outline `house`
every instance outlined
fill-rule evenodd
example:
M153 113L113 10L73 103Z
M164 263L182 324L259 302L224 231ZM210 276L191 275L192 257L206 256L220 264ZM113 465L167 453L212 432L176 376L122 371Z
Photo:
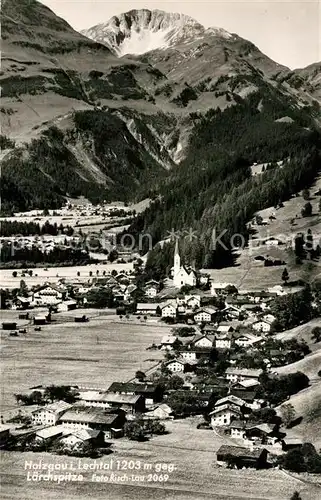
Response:
M241 333L242 332L239 333L234 335L234 343L241 347L248 347L262 341L262 337L247 332Z
M178 339L176 336L172 335L166 335L162 337L161 342L161 349L164 350L173 350L175 345L176 344L177 344Z
M124 413L108 412L101 408L74 406L62 415L59 422L67 429L75 430L84 428L87 429L95 429L104 431L106 437L111 438L114 432L118 433L121 428L122 430L126 419Z
M239 318L242 313L241 308L230 304L231 305L227 305L223 310L224 313L228 320L229 319L239 319Z
M59 441L66 446L71 448L78 445L83 444L90 444L97 447L104 446L105 442L104 434L101 430L88 428L89 429L84 428L73 431L67 435L62 437Z
M261 444L272 445L276 442L278 438L278 434L277 425L273 424L265 423L260 423L262 424L257 424L246 429L246 438L250 440L257 441Z
M159 304L155 303L138 303L136 309L136 314L139 315L151 315L156 316L158 310Z
M255 388L257 388L260 384L258 380L253 378L254 379L249 379L241 380L237 382L233 385L233 388L246 391L247 390Z
M193 317L195 322L198 323L209 323L213 321L217 312L217 308L211 307L206 307L199 310L195 313Z
M233 395L229 394L229 395L216 401L215 406L215 408L217 408L223 405L232 405L241 408L244 406L246 406L246 404L244 400Z
M271 329L272 325L273 322L269 321L265 319L261 319L252 323L252 328L256 331L258 332L269 333Z
M188 286L195 287L197 283L197 277L196 273L194 269L189 269L185 266L182 266L180 258L178 244L178 240L176 240L176 243L174 255L174 264L172 272L173 272L173 283L176 288L181 288L186 285Z
M58 304L58 311L61 312L65 312L76 309L77 306L77 302L74 300L68 300Z
M191 367L197 364L197 362L191 359L192 360L187 360L183 358L177 358L167 362L165 365L171 372L175 373L180 372L180 373L191 370Z
M225 334L230 333L234 331L234 329L230 324L222 323L218 326L217 331L219 333Z
M63 300L66 292L59 288L53 285L46 284L39 287L33 291L32 300L36 305L53 305L57 304Z
M35 432L35 440L38 442L44 442L48 443L62 436L64 431L64 427L61 425L52 425L52 426L41 429Z
M42 424L43 425L55 425L63 413L73 406L71 404L64 401L58 401L43 407L37 409L32 412L32 420L33 424L38 425Z
M51 316L43 314L39 314L34 317L33 320L34 325L45 325L47 323L48 319Z
M234 342L233 335L232 333L227 333L225 334L216 336L215 341L215 347L218 349L231 349L232 346Z
M302 439L293 437L294 438L286 437L282 440L282 450L284 451L288 451L296 448L300 448L303 446L303 442Z
M196 335L191 341L189 345L194 347L197 348L207 348L209 349L213 347L215 338L213 335L208 335L205 334L201 335Z
M184 360L189 361L193 361L197 360L197 354L196 350L183 350L185 351L180 351L180 355Z
M231 438L238 439L243 439L245 436L246 428L246 424L244 421L240 420L235 420L233 421L232 421L229 427L230 427L230 434Z
M163 403L162 404L155 406L151 411L147 412L144 416L144 418L150 419L154 419L165 420L172 419L172 410L167 404Z
M160 305L161 312L161 316L164 317L176 318L177 313L177 309L176 304L170 302L165 304L164 303L161 307Z
M156 297L158 293L158 286L154 285L148 285L150 286L146 286L144 292L147 297L152 298Z
M258 380L261 375L262 375L263 371L262 369L248 369L229 367L226 371L225 373L226 379L232 382L236 382L248 379L254 379Z
M30 307L31 303L31 297L27 297L17 296L16 301L17 308L22 309L26 309Z
M145 399L142 395L138 394L118 393L95 391L82 392L80 397L85 406L88 406L100 408L115 408L120 409L126 412L131 414L138 413L145 411Z
M163 391L161 387L157 385L149 383L137 383L129 382L125 383L119 382L113 382L106 392L120 394L140 395L144 397L146 405L151 405L161 400L163 395Z
M233 284L229 283L216 282L212 282L211 285L211 293L213 296L217 296L225 292L226 288L234 286Z
M188 309L200 308L201 302L201 297L198 295L185 295L185 297L184 301Z
M234 419L240 419L242 416L242 412L238 406L234 406L228 403L227 403L214 408L215 409L211 412L209 414L211 418L211 427L222 426L229 426Z
M262 448L252 450L247 448L227 445L222 445L218 450L216 454L217 456L217 461L218 465L233 465L239 468L248 467L252 467L257 469L261 469L267 467L267 457L268 453L266 449Z

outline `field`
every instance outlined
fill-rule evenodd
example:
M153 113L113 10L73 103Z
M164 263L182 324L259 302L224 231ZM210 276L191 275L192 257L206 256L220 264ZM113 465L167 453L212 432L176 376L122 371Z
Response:
M256 471L250 470L237 471L217 467L215 453L225 440L209 430L196 430L197 419L188 419L184 421L175 421L167 423L168 435L156 437L146 443L137 443L123 439L113 443L114 453L102 459L106 464L113 460L113 472L117 460L127 460L140 461L141 465L151 464L154 473L156 464L174 464L175 470L169 474L168 482L147 482L148 472L135 472L145 476L145 481L137 483L130 480L120 484L91 482L91 472L84 472L85 482L57 484L52 482L31 483L26 481L25 460L38 462L40 458L45 462L72 462L77 470L78 466L78 459L57 457L48 454L28 453L3 453L1 462L2 496L3 500L33 500L34 496L54 500L62 498L67 500L91 498L96 499L108 498L110 500L148 500L152 498L156 500L201 500L211 498L218 500L288 500L295 490L299 490L303 500L318 500L320 496L320 485L307 483L292 477L279 470ZM115 471L116 476L123 475L123 471ZM104 475L110 476L110 472L104 472ZM126 474L131 478L131 472Z
M36 332L31 327L26 335L22 335L18 337L9 337L8 332L1 331L2 365L2 411L7 415L16 405L13 395L34 386L41 384L75 384L83 386L107 388L113 381L126 381L133 377L138 369L145 371L155 365L163 355L160 351L145 351L153 343L158 343L163 336L169 332L170 327L156 325L152 323L143 324L121 323L116 321L113 316L97 316L98 312L93 311L92 317L88 323L63 322L63 317L55 324L43 326L41 332ZM15 321L18 314L13 311L6 311L5 319ZM55 320L61 315L54 315ZM89 314L85 310L80 313Z
M99 270L99 275L101 278L104 270L107 274L116 269L118 273L122 271L129 271L133 269L133 263L116 264L118 263L101 264L90 264L83 266L59 267L37 268L33 270L33 275L31 278L26 274L23 278L29 288L36 285L41 285L45 282L56 283L59 279L64 278L70 279L79 277L77 275L78 271L80 274L79 279L90 279L89 273L92 272L94 277L96 275L96 271ZM21 270L17 270L18 275L15 279L12 275L13 269L0 270L1 286L4 288L19 288L21 277Z

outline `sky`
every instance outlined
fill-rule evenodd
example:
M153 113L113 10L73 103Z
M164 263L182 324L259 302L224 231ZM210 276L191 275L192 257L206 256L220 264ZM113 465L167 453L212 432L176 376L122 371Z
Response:
M253 42L264 53L277 62L286 65L292 69L303 67L321 60L321 0L253 0L249 1L239 0L190 0L184 1L158 0L41 0L44 4L51 8L56 14L63 18L76 30L87 28L106 21L113 16L129 10L143 8L164 10L170 12L179 12L189 15L194 18L206 27L214 26L223 28Z

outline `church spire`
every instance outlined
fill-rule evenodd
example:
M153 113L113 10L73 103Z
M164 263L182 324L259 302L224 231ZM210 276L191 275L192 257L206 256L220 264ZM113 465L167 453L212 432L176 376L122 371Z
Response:
M179 248L178 243L178 239L176 239L175 249L174 256L174 275L179 272L181 266L180 261Z

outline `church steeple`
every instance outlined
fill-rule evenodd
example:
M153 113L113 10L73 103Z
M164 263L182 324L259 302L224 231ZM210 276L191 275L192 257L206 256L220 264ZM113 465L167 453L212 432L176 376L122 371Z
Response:
M174 275L179 272L181 266L181 262L179 252L178 239L176 239L175 249L174 256Z

